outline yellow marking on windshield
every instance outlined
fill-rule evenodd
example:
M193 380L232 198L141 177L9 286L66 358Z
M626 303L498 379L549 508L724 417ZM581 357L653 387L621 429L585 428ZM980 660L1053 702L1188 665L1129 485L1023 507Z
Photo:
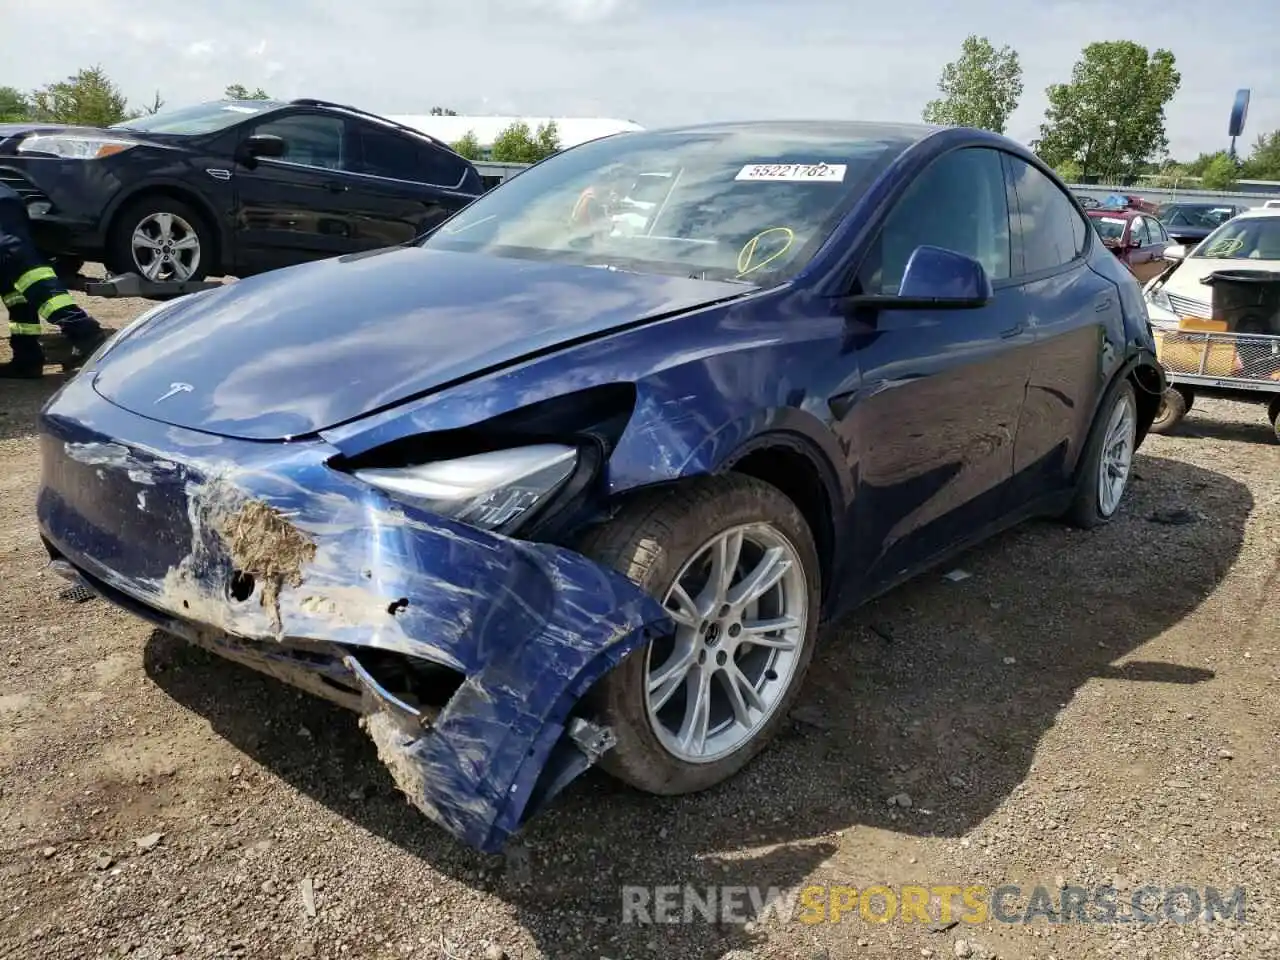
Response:
M1229 238L1221 238L1216 241L1202 254L1208 257L1227 257L1243 248L1245 242L1241 236Z
M739 254L737 262L738 276L740 277L760 269L776 260L788 252L794 241L795 237L794 231L787 227L771 227L758 233L745 244ZM786 238L781 248L753 265L752 261L760 241L771 234L782 234Z

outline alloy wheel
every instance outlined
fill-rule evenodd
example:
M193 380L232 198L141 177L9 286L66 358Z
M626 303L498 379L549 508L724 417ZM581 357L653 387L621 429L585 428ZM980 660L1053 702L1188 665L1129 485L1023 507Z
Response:
M1111 517L1118 509L1129 479L1136 445L1136 413L1132 398L1122 394L1109 417L1099 461L1098 484L1098 511L1104 517Z
M794 544L767 522L735 527L708 540L681 569L664 602L677 628L674 635L650 645L646 666L646 705L652 729L665 749L678 759L691 763L713 763L743 746L765 725L793 682L808 624L808 590L803 566Z
M201 256L200 239L193 225L181 216L167 212L157 212L144 217L136 226L131 237L132 256L139 272L147 279L153 281L184 281L190 279L199 267Z

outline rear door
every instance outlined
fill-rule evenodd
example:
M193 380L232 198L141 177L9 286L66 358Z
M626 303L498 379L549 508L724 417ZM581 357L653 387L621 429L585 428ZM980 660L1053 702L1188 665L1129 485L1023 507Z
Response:
M1016 506L1024 506L1043 495L1062 491L1072 481L1076 461L1100 396L1100 374L1107 329L1123 322L1117 287L1090 269L1086 258L1091 245L1101 240L1064 193L1045 173L1018 157L1007 155L1005 159L1017 204L1017 215L1013 219L1017 287L1006 295L1017 301L1034 337L1028 389L1018 428L1013 459Z
M471 167L463 159L422 139L388 126L362 121L352 121L359 147L353 168L360 183L350 202L355 214L355 242L360 248L368 249L406 243L469 203L473 196L459 192L467 182Z
M860 367L863 389L840 428L857 447L857 496L852 518L855 577L869 589L898 578L946 550L972 538L1001 515L1012 470L1015 433L1027 384L1032 339L1019 301L1010 297L1011 254L1008 194L999 153L986 148L964 148L938 158L918 176L888 214L859 269L855 293L896 294L909 255L923 243L970 255L984 264L996 292L989 306L972 310L880 310L853 317L851 349Z
M1132 229L1138 230L1136 234L1139 245L1131 251L1131 269L1140 282L1144 283L1160 273L1166 265L1162 254L1169 241L1160 222L1152 217L1135 218Z
M249 273L361 250L358 240L358 206L352 202L357 178L351 171L355 144L347 118L319 111L298 110L246 127L243 136L262 134L278 136L285 141L285 154L279 158L259 158L251 168L241 164L236 171L236 259L243 272Z

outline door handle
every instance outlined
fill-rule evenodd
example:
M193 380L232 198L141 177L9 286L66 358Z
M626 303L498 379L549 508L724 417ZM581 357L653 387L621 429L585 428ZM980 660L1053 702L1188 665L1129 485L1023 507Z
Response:
M329 182L324 185L324 189L332 193L338 193L347 192L348 188L347 185L337 182Z
M1001 339L1010 339L1016 337L1025 331L1026 328L1024 323L1021 322L1000 332Z

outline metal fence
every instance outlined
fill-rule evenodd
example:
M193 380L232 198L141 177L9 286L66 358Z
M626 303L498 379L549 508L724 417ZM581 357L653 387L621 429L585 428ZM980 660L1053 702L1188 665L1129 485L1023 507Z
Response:
M1164 187L1134 185L1068 184L1074 192L1101 200L1112 194L1122 194L1137 195L1156 202L1183 200L1195 202L1240 204L1246 206L1260 206L1269 199L1280 199L1280 183L1253 182L1271 187L1268 192L1235 190L1231 191L1210 191L1197 187L1184 187L1180 185Z

